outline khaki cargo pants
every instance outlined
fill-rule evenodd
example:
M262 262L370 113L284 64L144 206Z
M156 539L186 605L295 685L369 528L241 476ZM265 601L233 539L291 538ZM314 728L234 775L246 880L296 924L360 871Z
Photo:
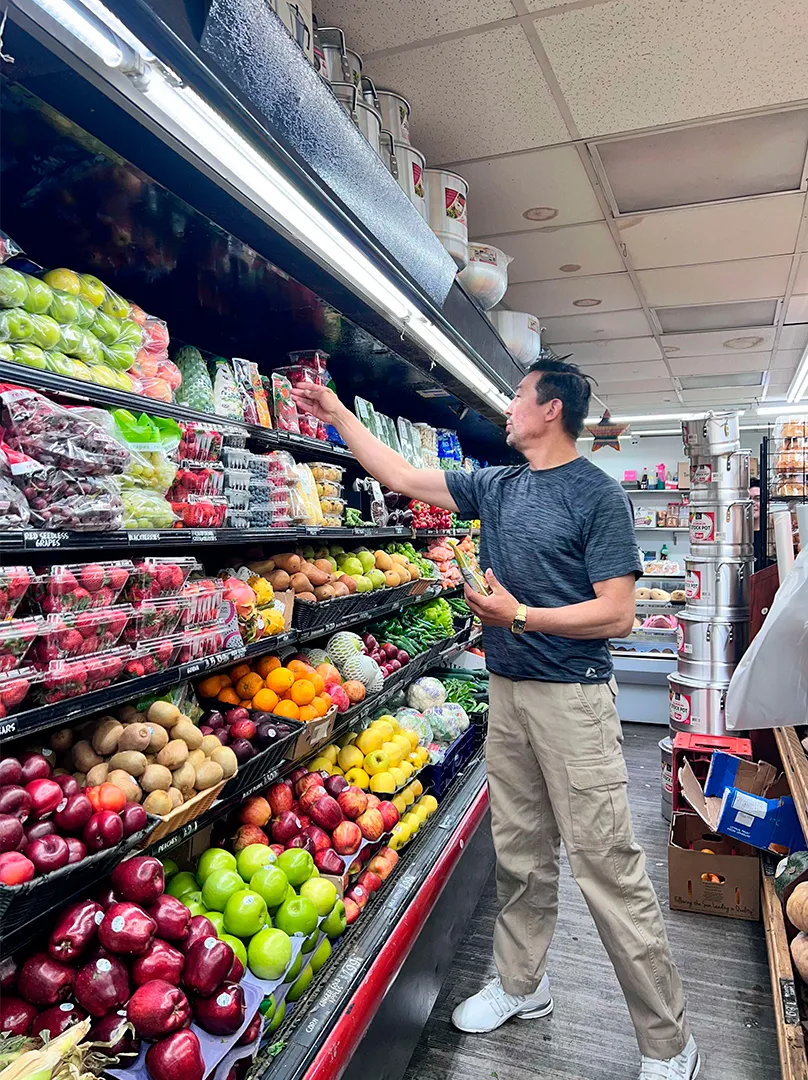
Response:
M511 680L491 674L490 715L486 754L500 911L494 934L494 958L506 993L531 994L542 978L557 918L560 839L564 842L573 876L582 892L623 989L642 1055L665 1059L681 1053L688 1039L683 990L670 950L659 904L646 870L644 853L634 839L627 797L627 774L622 752L622 732L610 684L585 685Z

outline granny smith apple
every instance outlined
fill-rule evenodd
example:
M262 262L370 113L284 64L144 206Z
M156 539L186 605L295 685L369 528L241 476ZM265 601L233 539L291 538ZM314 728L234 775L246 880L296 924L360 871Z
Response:
M312 876L314 865L312 857L307 851L299 848L291 848L284 851L278 856L277 865L284 873L290 885L295 888L301 885Z
M205 915L214 926L219 937L222 937L224 931L223 918L223 914L217 910L208 910Z
M165 858L161 860L163 867L164 879L166 883L179 872L179 867L175 860L169 858Z
M242 938L251 937L259 932L267 919L267 908L264 899L257 893L248 889L242 889L229 897L224 908L224 927L226 932Z
M319 928L318 928L305 939L302 947L301 954L305 956L313 951L317 945L320 933Z
M318 922L317 910L311 900L301 897L295 897L285 901L275 914L275 926L291 936L297 934L309 935L317 928Z
M300 888L300 896L309 899L314 905L319 916L326 916L333 910L337 897L336 886L325 878L312 878L302 884Z
M330 957L332 952L332 947L328 938L325 938L311 957L309 962L313 972L315 974L321 969Z
M303 964L303 953L302 949L284 976L283 983L291 983L295 981L302 970Z
M81 274L79 277L79 289L81 297L89 302L96 308L100 307L104 300L105 296L105 288L103 284L97 277L87 274Z
M267 1028L267 1034L273 1034L281 1025L285 1017L286 1003L284 1000L277 1009L270 1023Z
M312 981L314 973L311 964L307 964L296 981L291 987L287 993L286 1000L290 1002L296 1002L305 993Z
M238 938L233 935L225 933L221 933L219 938L230 945L236 955L240 960L246 970L248 960L247 955L247 950L243 942ZM215 914L223 917L218 913L209 913L207 917L212 919L212 915Z
M198 915L207 915L208 909L202 901L200 893L185 894L180 898L180 902L184 904L190 912L192 917Z
M285 873L277 865L268 865L258 870L250 877L249 882L250 889L262 896L269 910L276 910L286 899L289 886Z
M340 898L335 904L332 910L321 925L321 929L326 933L329 939L334 940L342 935L345 931L347 924L345 907L343 902Z
M196 891L200 888L194 874L187 871L183 871L174 874L165 889L166 893L180 899L184 894Z
M292 957L292 943L288 935L277 929L264 929L252 936L247 947L247 956L249 969L258 978L275 981L283 976L290 964Z
M198 861L196 869L196 875L200 885L204 885L207 880L214 871L222 870L237 871L237 860L235 855L225 849L213 847L203 852Z
M240 851L237 860L237 867L238 872L245 882L249 882L254 874L263 867L275 864L277 857L266 844L251 844Z
M30 343L23 342L13 345L12 350L12 354L14 362L43 370L49 370L49 355L37 346Z
M203 886L201 896L202 902L210 909L223 912L228 901L234 894L244 889L245 883L239 874L233 869L219 869L211 872Z
M61 290L74 296L78 296L80 292L80 284L79 275L71 270L63 268L48 270L42 277L52 288Z

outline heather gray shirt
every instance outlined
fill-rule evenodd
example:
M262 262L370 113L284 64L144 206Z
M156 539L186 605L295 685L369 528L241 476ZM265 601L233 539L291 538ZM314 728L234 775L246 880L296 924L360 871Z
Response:
M500 582L521 602L531 607L559 607L595 599L593 583L642 571L629 501L619 484L584 457L554 468L532 471L528 465L486 468L473 473L446 472L447 486L463 517L481 519L480 567L492 569ZM606 640L581 640L530 632L517 637L505 628L484 628L484 643L487 665L492 672L513 679L531 679L556 682L604 682L612 676L612 665Z

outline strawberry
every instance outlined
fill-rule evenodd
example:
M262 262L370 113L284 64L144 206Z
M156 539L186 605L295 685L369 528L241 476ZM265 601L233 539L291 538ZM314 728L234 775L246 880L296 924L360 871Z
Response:
M59 635L57 640L60 652L70 655L76 655L81 651L85 640L77 629L70 629Z
M157 670L157 665L153 656L146 656L141 659L145 674L151 674Z
M5 718L8 714L5 706L0 699L0 719Z
M154 655L156 660L164 667L170 662L173 649L172 643L168 641L159 641L154 644Z
M109 618L107 623L106 630L109 639L117 639L123 631L128 619L127 612L119 609L112 608L108 614Z
M86 611L76 616L74 624L75 629L78 630L81 635L86 638L95 634L98 618L97 614L92 611Z
M138 659L134 659L127 662L124 671L130 677L142 677L145 673L145 668L141 660Z
M84 639L79 651L80 655L85 656L91 655L98 651L99 643L98 637L94 634Z
M11 671L16 665L16 658L12 653L0 652L0 672Z
M80 579L81 583L89 592L94 593L101 589L105 582L105 573L104 568L101 564L95 563L91 563L83 566L80 572Z
M82 611L90 607L93 603L93 599L91 595L84 587L77 586L70 595L69 600L68 609L78 611Z
M94 598L94 607L98 608L110 606L116 598L115 592L108 586L104 586L97 591Z
M51 571L48 579L46 583L46 589L50 594L55 596L66 595L73 592L78 586L78 581L71 571L66 567L54 567Z
M12 567L5 571L5 585L9 599L21 599L25 593L31 581L31 575L27 568L23 567Z
M118 593L126 586L129 576L129 572L126 567L114 565L108 568L108 583L110 587Z
M15 707L23 702L29 690L30 686L28 679L21 677L6 681L0 683L0 701L7 710Z

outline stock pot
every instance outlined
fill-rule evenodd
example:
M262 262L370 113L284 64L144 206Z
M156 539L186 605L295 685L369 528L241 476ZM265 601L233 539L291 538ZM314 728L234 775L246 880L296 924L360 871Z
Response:
M705 457L700 455L691 455L690 482L690 505L699 505L720 500L747 499L749 491L751 450L738 450L725 455Z
M729 617L748 614L750 601L750 582L754 561L748 558L715 557L690 555L685 557L686 572L685 591L689 611L708 611L720 616Z
M728 500L719 500L691 507L689 515L689 536L692 555L707 556L752 557L753 553L753 503L747 498Z
M689 678L714 682L729 682L748 642L748 619L742 616L733 619L705 612L691 612L686 610L678 616L679 624L677 630L678 662L678 673Z
M669 715L671 728L675 731L698 734L723 736L727 735L725 707L728 682L696 680L675 672L667 676L670 689Z
M736 412L726 411L722 412L709 412L706 416L682 422L683 439L686 453L690 456L706 457L731 453L740 449L739 416Z

